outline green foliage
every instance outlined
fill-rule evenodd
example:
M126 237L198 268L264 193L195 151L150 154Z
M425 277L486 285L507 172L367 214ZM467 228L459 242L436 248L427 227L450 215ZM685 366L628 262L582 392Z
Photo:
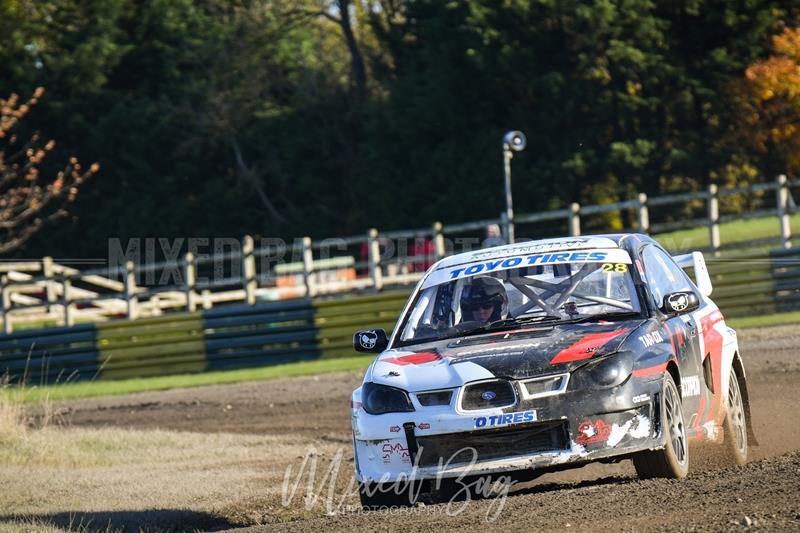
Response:
M746 67L769 55L772 36L800 21L795 3L784 0L757 0L733 3L722 0L478 0L445 2L438 0L49 0L0 0L0 86L23 92L41 84L48 89L49 101L31 117L36 127L104 166L104 177L76 203L77 221L31 242L24 254L104 255L108 236L325 235L360 233L372 225L384 229L426 226L434 220L457 221L494 216L502 209L500 139L504 130L521 128L529 137L529 148L514 159L515 206L520 213L596 198L611 202L641 191L650 194L774 178L769 154L730 140L742 105L728 88L743 78ZM366 73L366 95L361 94L356 71L361 60ZM630 228L630 220L609 219L601 223Z

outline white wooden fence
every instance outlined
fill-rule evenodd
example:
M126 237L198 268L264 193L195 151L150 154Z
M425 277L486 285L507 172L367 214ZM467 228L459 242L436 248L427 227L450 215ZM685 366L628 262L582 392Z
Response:
M191 311L234 302L254 304L258 301L317 296L364 290L378 290L415 283L430 263L451 253L478 247L488 225L497 224L507 229L514 224L516 236L545 227L554 236L565 233L578 236L587 217L625 211L633 224L626 230L647 233L661 233L678 229L707 227L710 245L705 249L715 255L727 246L721 241L720 224L725 221L776 216L776 237L747 244L791 248L790 214L796 210L790 188L800 186L800 181L791 182L781 175L774 182L734 188L722 188L712 185L706 190L648 198L644 193L633 199L611 204L584 206L574 203L563 209L519 215L512 222L501 217L456 224L435 223L425 229L380 232L373 228L362 235L316 240L304 236L280 251L277 246L257 246L252 236L244 236L239 250L225 254L186 254L178 261L143 264L128 261L124 264L82 271L59 264L47 257L37 261L0 263L0 315L3 331L10 332L16 324L71 325L78 321L100 321L115 318L134 319L178 310ZM721 214L721 203L731 197L757 198L763 203L772 192L775 202L743 213ZM675 205L702 210L703 216L651 223L652 217ZM167 270L179 272L179 279L171 284L139 283L147 275ZM203 273L225 264L226 275ZM297 261L285 261L286 254Z

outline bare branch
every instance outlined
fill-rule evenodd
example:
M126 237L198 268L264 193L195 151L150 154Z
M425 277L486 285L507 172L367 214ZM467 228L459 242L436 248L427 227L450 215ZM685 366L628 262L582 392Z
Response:
M0 98L0 139L6 142L0 146L0 253L7 252L19 247L44 226L67 215L65 204L74 201L80 187L99 170L99 165L93 163L88 170L83 170L78 160L74 157L52 178L43 177L39 167L56 144L51 139L42 146L39 134L35 134L20 146L13 130L42 96L44 90L39 88L29 100L21 103L18 96L13 94L7 99Z

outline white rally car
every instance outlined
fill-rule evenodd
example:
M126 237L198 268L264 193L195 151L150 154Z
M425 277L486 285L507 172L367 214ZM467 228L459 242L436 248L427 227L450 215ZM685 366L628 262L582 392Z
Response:
M683 478L688 472L690 439L720 444L730 464L744 464L752 437L745 371L735 335L710 297L711 284L701 252L672 257L647 235L619 234L526 242L454 255L434 264L416 286L390 339L383 330L361 330L354 335L355 350L380 354L366 371L363 384L352 393L352 420L356 474L365 508L412 504L422 495L436 502L452 494L453 481L479 478L527 480L544 473L597 461L632 459L639 476ZM682 268L693 269L694 282Z

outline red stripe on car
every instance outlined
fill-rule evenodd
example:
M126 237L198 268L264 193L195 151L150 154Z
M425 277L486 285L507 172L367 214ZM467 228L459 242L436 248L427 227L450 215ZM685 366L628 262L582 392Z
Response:
M721 401L723 394L721 389L723 336L714 326L725 319L719 310L700 318L702 334L704 340L705 352L704 356L708 356L711 360L713 383L715 392L712 398L710 405L709 420L715 420L716 416L720 413Z
M597 352L599 348L618 336L629 331L626 329L622 329L601 333L589 334L558 353L550 362L551 365L581 360L590 358Z
M438 353L430 352L420 352L414 354L406 355L384 359L380 361L401 366L406 365L419 365L443 359Z
M633 376L638 378L645 377L661 373L665 371L667 367L667 363L663 363L658 365L643 368L639 369L633 371Z

